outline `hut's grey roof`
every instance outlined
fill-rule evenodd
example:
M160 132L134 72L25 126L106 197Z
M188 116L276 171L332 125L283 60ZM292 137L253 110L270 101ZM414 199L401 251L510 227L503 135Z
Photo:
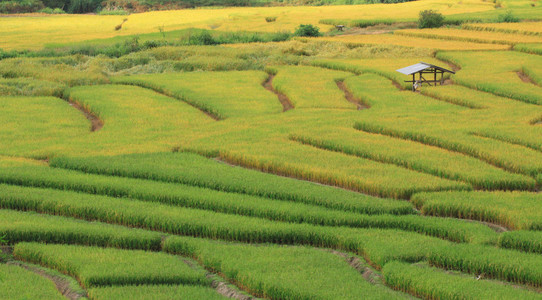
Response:
M422 62L415 64L407 67L396 70L396 71L406 75L410 75L424 70L427 69L433 68L444 72L449 72L455 74L455 72L438 66Z

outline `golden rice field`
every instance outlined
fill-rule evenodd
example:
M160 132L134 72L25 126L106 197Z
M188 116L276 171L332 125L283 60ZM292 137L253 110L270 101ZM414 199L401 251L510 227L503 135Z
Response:
M422 0L398 4L197 9L114 16L82 15L0 17L0 299L527 299L542 299L542 58L540 36L535 22L507 23L471 23L439 29L398 29L424 9L438 9L447 16L482 15L503 11L490 2ZM409 77L395 70L420 62L431 63L455 72L446 74L441 85L423 85L414 93ZM349 28L341 35L319 21L332 18L346 20L390 18L403 24L381 25L371 28ZM301 24L316 24L326 35L314 38L294 37L281 31L291 31ZM500 4L518 14L532 6L529 1L506 1ZM119 32L112 29L127 16L128 20ZM265 22L265 16L278 16L275 22ZM164 25L164 35L156 28Z

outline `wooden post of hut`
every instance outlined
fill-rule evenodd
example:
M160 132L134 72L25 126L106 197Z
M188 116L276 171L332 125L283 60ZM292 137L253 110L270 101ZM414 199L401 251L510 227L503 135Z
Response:
M444 73L447 72L455 74L455 72L438 66L422 62L397 70L396 71L406 75L412 75L412 79L404 82L412 82L412 91L415 91L425 83L431 86L435 86L438 84L442 85L444 81ZM428 80L424 77L424 73L428 75L433 74L432 80ZM418 79L416 79L416 74L418 74ZM440 73L440 80L438 78Z

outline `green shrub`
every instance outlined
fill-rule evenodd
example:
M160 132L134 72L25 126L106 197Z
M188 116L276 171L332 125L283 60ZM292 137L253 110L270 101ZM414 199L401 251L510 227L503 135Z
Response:
M302 24L295 30L294 35L295 36L312 37L316 37L321 36L320 31L319 33L319 28L311 24L302 25L304 24Z
M498 16L497 21L499 23L515 23L520 22L520 19L518 17L514 16L511 10L508 10L507 12Z
M420 11L419 15L418 24L418 28L436 28L440 27L444 25L444 18L442 14L434 10L422 10L424 11Z
M99 11L98 15L128 15L131 13L123 9L115 9L111 10L107 9L106 9Z
M202 32L197 32L189 35L188 42L189 45L214 45L218 43L208 31L200 31Z
M63 9L59 8L54 8L46 7L46 8L39 10L39 12L49 14L64 14L66 13Z
M0 235L0 245L4 245L8 243L7 236L5 233L4 235Z
M0 13L5 14L25 13L34 12L44 8L44 6L42 2L38 0L9 0L5 1L0 1Z
M69 5L68 12L73 13L84 13L93 12L100 8L102 1L100 0L71 0Z
M276 16L271 16L273 17L267 17L265 18L266 22L275 22L277 18Z

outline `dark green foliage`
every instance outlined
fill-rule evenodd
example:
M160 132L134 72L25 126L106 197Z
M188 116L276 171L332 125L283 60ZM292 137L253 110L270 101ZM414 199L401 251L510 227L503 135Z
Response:
M0 235L0 245L3 245L8 243L7 239L7 235L5 233L4 235Z
M314 37L322 36L321 35L319 31L319 28L311 24L308 24L304 25L302 24L295 30L294 35L295 36Z
M102 0L70 0L70 5L69 3L68 11L71 13L84 13L93 12L99 9L101 5Z
M2 0L4 1L0 1L0 13L22 13L35 12L45 7L42 2L38 0L10 0L6 1Z
M520 19L513 14L512 11L508 10L507 12L498 16L497 21L497 22L502 23L515 23L520 22Z
M419 15L418 24L418 28L436 28L440 27L444 25L444 18L442 14L437 12L436 10L423 10L425 11L420 11Z

